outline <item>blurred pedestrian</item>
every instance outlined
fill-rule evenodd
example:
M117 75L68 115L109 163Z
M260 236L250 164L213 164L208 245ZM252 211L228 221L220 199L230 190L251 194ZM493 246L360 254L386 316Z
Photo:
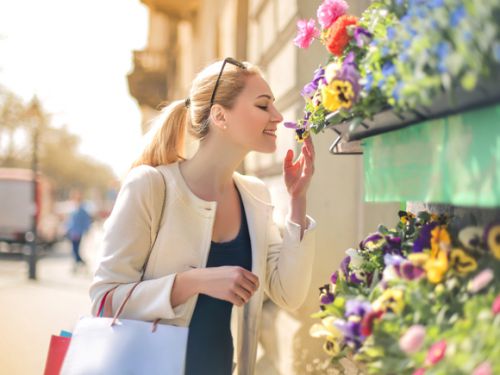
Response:
M194 79L188 99L175 101L163 109L147 138L149 142L124 181L111 214L105 225L102 256L90 289L93 314L97 314L102 301L106 317L114 313L132 287L139 282L121 313L123 318L151 321L161 318L160 323L189 327L185 374L207 374L230 375L233 370L233 358L236 359L237 373L249 375L254 373L264 293L282 307L290 310L297 309L305 300L311 278L314 250L314 220L306 215L306 195L314 170L314 149L311 139L307 138L296 161L292 150L288 150L282 167L290 205L283 238L272 217L272 206L268 189L258 178L240 174L235 171L250 151L272 153L276 151L276 130L283 117L275 106L272 91L255 66L228 58L206 68ZM185 130L201 139L197 152L190 160L182 157ZM238 315L237 341L234 350L230 321L233 309ZM163 192L162 177L166 183L166 201L163 206Z
M74 204L74 208L70 215L66 225L66 236L71 242L74 261L73 272L77 272L80 268L85 268L86 264L80 254L80 247L83 236L89 229L92 222L92 218L86 209L83 201L82 200L82 193L78 190L73 190L70 195Z

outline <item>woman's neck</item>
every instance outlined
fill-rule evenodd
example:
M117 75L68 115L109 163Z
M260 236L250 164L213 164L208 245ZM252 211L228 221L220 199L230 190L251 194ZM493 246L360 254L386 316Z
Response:
M232 189L234 185L233 180L233 174L244 158L247 153L225 144L217 144L207 139L201 142L196 154L192 158L180 163L181 172L186 182L193 192L201 198L208 200L216 201L225 193L227 189Z

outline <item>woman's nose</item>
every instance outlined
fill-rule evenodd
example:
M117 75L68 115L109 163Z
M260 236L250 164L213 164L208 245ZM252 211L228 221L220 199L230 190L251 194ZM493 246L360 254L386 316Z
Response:
M273 116L273 122L275 122L279 123L283 121L283 117L281 113L276 109L275 110Z

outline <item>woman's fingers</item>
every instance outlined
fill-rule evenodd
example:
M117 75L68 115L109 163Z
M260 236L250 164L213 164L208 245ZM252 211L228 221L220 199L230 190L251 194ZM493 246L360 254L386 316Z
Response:
M287 153L284 160L284 168L286 169L292 167L293 167L293 152L290 148L287 152Z
M242 269L244 278L247 280L254 289L255 290L257 290L259 286L259 280L257 276L253 273L245 269Z
M233 290L234 295L235 294L245 302L243 303L247 303L250 298L252 297L253 293L250 292L244 288L238 285L236 285Z
M308 149L308 150L313 158L315 157L315 152L314 145L312 141L311 137L307 137L304 142L305 142L305 144Z

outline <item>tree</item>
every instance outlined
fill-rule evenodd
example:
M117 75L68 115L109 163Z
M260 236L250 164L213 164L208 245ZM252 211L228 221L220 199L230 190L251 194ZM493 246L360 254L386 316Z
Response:
M69 132L66 126L57 128L50 125L50 117L35 97L29 105L25 105L21 99L7 89L0 86L0 167L13 167L30 168L33 152L33 136L36 126L38 133L38 153L39 157L38 170L53 181L55 194L59 197L66 198L70 189L77 187L82 190L95 189L104 194L112 181L116 181L116 177L108 166L78 152L80 140L78 136Z

